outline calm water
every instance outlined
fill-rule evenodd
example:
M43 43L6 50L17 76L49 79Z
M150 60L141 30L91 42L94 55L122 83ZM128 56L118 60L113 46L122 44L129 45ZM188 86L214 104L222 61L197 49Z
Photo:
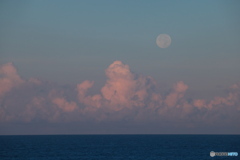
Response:
M240 135L44 135L40 136L0 136L0 160L6 160L10 159L23 160L29 159L34 160L59 160L57 159L66 160L74 159L79 160L91 160L100 159L107 160L111 159L118 160L126 159L137 160L155 160L186 159L184 160L192 159L196 160L199 159L203 160L206 159L225 159L229 160L236 159L240 160L240 156L234 157L209 157L209 151L222 152L236 152L240 153Z

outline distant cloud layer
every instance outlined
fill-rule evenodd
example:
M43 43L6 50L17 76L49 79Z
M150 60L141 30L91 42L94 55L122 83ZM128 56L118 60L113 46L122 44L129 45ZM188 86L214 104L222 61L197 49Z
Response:
M198 125L206 125L210 126L218 123L224 125L229 125L236 128L239 133L239 126L237 122L240 120L240 84L234 84L230 86L228 95L225 97L216 97L211 100L198 99L188 100L184 98L189 86L182 81L176 82L169 93L165 95L160 94L161 89L152 77L139 75L132 72L128 65L124 64L120 61L114 61L105 71L107 78L106 82L98 94L89 95L88 90L93 87L94 82L87 80L81 83L77 84L75 88L68 88L57 85L54 83L47 82L32 78L25 80L20 77L16 69L12 63L3 64L0 68L0 124L20 121L26 123L37 122L35 121L56 122L88 121L95 122L115 122L124 120L133 123L138 123L159 122L161 124L166 123L173 124L179 121L184 125L192 127L198 127Z
M8 63L6 64L1 66L0 71L0 76L1 74L0 81L0 97L2 97L5 93L9 92L12 88L17 86L23 83L25 81L21 79L12 63Z

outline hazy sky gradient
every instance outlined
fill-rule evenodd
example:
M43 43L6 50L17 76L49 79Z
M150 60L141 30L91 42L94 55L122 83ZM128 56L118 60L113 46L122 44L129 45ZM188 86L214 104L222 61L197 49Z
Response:
M33 0L13 1L1 0L0 5L0 63L1 67L0 78L0 117L0 134L28 133L36 134L33 125L37 126L38 130L46 129L40 133L145 133L192 133L191 127L195 127L196 133L240 133L240 129L237 125L234 120L239 120L240 105L239 101L240 63L240 2L236 0L228 1L215 0L211 1L95 1L81 1L45 0L39 1ZM218 113L223 113L227 107L232 106L228 114L214 117L226 124L224 129L219 128L211 129L217 122L210 118L216 111L208 110L211 105L220 105ZM173 43L167 48L163 49L158 47L155 42L158 35L164 33L170 35ZM17 115L14 110L18 103L23 105L19 112L24 110L22 116L32 113L29 119L21 121L21 116L6 120L6 115L13 117ZM143 109L131 109L135 106L144 107L149 106L154 96L156 102L146 115L156 118L150 120L142 115ZM188 105L193 108L186 113L184 109L173 113L171 109L162 110L157 107L168 107L175 102L172 107ZM174 123L177 119L164 118L163 113L175 115L179 114L185 112L178 128ZM113 76L108 72L116 62L119 68ZM61 120L52 122L47 116L59 116ZM226 131L227 125L233 123L234 128L230 132ZM182 91L178 92L176 88L178 85L187 87ZM30 107L38 105L44 107L37 111ZM86 124L91 122L96 129L88 128ZM152 114L159 109L159 117ZM112 121L116 113L120 119ZM204 126L208 121L213 121L210 126ZM112 112L113 108L118 108L122 111ZM183 125L192 119L195 123ZM81 129L73 129L77 126L86 126ZM107 107L96 110L90 108L99 107ZM19 125L25 129L13 129ZM96 117L100 115L104 117L100 120ZM61 128L63 122L69 124ZM51 105L59 107L56 111ZM127 73L122 76L119 71ZM127 95L133 99L125 99ZM138 116L144 120L136 120ZM121 109L128 106L129 110ZM170 125L163 124L166 120ZM118 90L118 96L113 90ZM79 116L84 118L70 118ZM117 130L114 126L121 126ZM76 111L75 115L70 114ZM124 85L119 88L119 84ZM137 94L139 99L135 99Z

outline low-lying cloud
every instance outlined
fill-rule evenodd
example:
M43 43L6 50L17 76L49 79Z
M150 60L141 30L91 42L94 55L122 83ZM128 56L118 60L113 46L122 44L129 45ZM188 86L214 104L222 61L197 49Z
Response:
M53 122L85 122L89 121L94 122L114 122L123 121L134 123L145 123L158 122L161 124L168 123L172 124L182 122L182 125L193 127L200 125L214 125L218 122L224 124L239 128L237 121L240 116L240 84L234 84L228 89L229 93L226 97L216 97L211 100L199 99L188 100L184 95L190 87L182 81L176 82L171 89L166 95L160 94L162 90L151 76L145 76L133 73L128 65L124 64L120 61L114 61L105 71L107 79L104 85L98 93L89 95L88 90L94 86L94 82L87 80L78 84L73 88L69 87L66 92L66 87L62 87L53 83L42 81L35 78L30 78L29 80L25 80L20 77L16 69L12 63L3 64L0 68L0 123L9 123L19 121L29 123L38 121Z

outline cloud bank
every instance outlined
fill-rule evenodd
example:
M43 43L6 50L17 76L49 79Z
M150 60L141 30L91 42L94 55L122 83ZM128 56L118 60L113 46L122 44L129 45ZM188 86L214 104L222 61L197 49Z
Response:
M211 100L199 99L188 100L184 95L190 87L182 81L176 82L168 92L168 94L160 94L162 90L157 83L152 77L140 75L132 72L129 66L119 61L114 61L105 71L107 79L104 85L98 93L90 94L87 92L94 86L94 82L87 80L78 84L74 87L63 87L51 82L41 81L35 78L31 78L27 80L22 79L19 75L16 69L12 63L3 64L0 68L0 124L16 122L30 123L35 122L48 122L52 123L59 122L82 122L80 123L94 122L98 123L103 122L108 122L115 123L123 121L129 123L159 123L159 126L168 124L174 126L177 124L190 127L207 126L213 126L217 124L226 125L236 128L237 132L240 132L240 128L237 122L240 120L240 83L231 85L228 90L228 95L224 97L216 97Z

